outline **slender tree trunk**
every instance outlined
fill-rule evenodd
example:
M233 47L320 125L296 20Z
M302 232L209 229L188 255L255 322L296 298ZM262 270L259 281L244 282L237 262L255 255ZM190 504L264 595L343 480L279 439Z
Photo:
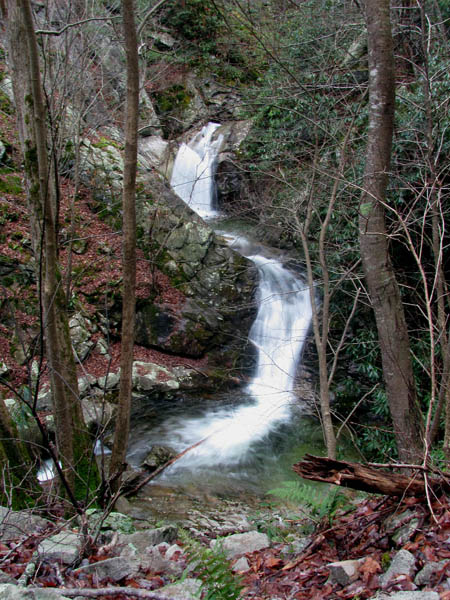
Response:
M14 510L19 510L33 505L40 492L35 473L35 466L33 458L25 445L18 437L16 429L11 421L8 411L2 399L0 397L0 459L1 469L0 506L10 506Z
M411 360L409 338L399 289L389 255L389 240L386 227L384 207L390 162L393 131L395 88L394 59L390 20L390 0L372 0L366 3L369 55L369 129L363 192L361 200L359 230L361 253L370 297L375 314L382 357L383 372L399 455L402 460L411 462L416 461L422 456L422 419L417 400Z
M139 98L139 71L137 38L134 17L134 0L122 0L123 28L127 61L127 93L123 187L123 290L119 403L110 468L110 474L112 478L121 471L125 462L125 456L128 442L131 402L133 353L134 340L136 271L136 221L135 210L137 151L137 141ZM120 478L115 477L112 491L116 491L120 484Z

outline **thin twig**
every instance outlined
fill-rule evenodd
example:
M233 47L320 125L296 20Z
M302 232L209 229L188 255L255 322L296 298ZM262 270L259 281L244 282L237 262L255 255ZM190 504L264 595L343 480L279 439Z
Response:
M379 386L379 383L376 383L356 404L352 409L340 426L336 434L336 441L339 438L342 430L347 424L352 416L358 408L364 401L367 397L371 395L374 390Z

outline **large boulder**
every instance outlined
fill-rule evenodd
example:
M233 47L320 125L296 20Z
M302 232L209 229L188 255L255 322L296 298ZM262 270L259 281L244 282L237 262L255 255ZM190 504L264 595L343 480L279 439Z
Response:
M240 555L264 549L270 547L270 541L267 535L263 533L255 531L251 531L244 533L231 535L219 540L213 540L209 543L212 549L217 547L220 548L228 559L234 558Z
M50 524L50 522L28 511L15 512L5 507L0 507L0 541L6 543L12 540L16 540L25 537L44 531Z

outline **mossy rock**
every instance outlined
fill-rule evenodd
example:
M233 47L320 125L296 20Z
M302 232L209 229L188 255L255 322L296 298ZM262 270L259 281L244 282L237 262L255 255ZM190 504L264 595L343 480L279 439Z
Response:
M88 509L86 513L91 531L96 531L99 527L101 531L110 530L126 534L130 534L135 532L135 529L132 518L119 512L112 512L104 518L104 514L103 511L96 509Z
M192 96L184 85L176 84L159 92L155 92L153 95L155 102L155 108L158 114L169 113L167 112L180 114L188 107L192 100Z

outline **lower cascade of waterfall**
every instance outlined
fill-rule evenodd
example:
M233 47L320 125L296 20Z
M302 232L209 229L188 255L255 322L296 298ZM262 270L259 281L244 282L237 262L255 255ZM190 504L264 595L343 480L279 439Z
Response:
M156 430L147 433L152 443L167 445L180 452L196 443L201 442L173 464L161 477L171 480L183 471L191 472L212 467L220 467L221 472L245 465L258 445L265 444L269 434L289 425L296 402L293 391L296 372L311 321L311 308L308 289L303 280L284 267L280 260L265 254L253 254L252 246L245 238L231 234L225 234L231 246L254 262L259 271L259 285L257 293L257 314L248 336L256 351L256 363L254 375L247 386L233 393L233 399L221 408L207 410L198 407L195 416L173 415L165 420ZM175 161L171 184L175 192L202 217L210 219L218 216L214 195L214 173L216 160L222 141L221 135L215 135L219 125L210 122L189 144L182 144ZM130 461L137 451L130 447Z

